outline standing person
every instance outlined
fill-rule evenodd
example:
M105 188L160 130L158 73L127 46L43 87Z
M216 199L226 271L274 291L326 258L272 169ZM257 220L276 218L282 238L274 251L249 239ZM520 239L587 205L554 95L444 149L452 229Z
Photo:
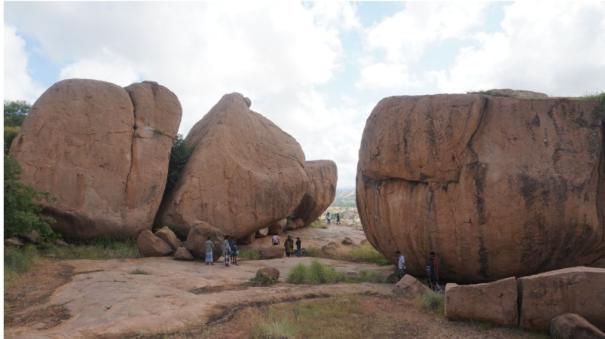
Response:
M231 251L231 263L235 265L238 265L237 260L239 253L239 249L236 240L233 238L229 238L229 244Z
M300 237L297 237L296 244L296 256L299 257L301 256L301 241Z
M431 251L427 260L426 265L426 269L427 279L429 286L432 290L436 290L436 288L438 288L436 280L435 269L434 265L435 263L435 252Z
M397 259L397 275L399 280L403 278L406 272L406 269L405 258L402 253L399 250L395 252Z
M208 237L206 242L205 243L205 261L206 265L212 265L214 264L213 255L214 244L212 240Z
M330 224L331 222L331 217L330 212L326 212L326 220L327 224Z
M433 251L433 261L434 281L437 292L441 292L441 288L439 284L439 272L440 266L439 257Z
M279 245L280 241L280 240L278 235L273 235L272 238L272 244L275 246Z
M340 225L338 224L340 224L340 214L338 213L336 213L336 224Z
M290 257L293 251L294 244L293 240L289 234L284 244L286 256L289 257Z
M223 248L222 246L224 261L226 267L230 266L229 261L230 263L231 249L229 242L229 236L225 236L225 238L223 242Z

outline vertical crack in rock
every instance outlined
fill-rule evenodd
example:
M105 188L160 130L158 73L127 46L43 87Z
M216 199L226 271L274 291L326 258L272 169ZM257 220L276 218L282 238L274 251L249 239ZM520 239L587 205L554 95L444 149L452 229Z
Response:
M127 174L125 188L125 193L126 205L128 208L133 207L132 204L133 202L129 193L131 188L131 177L135 164L136 144L135 146L137 135L137 109L135 101L133 97L133 93L125 89L128 94L132 104L133 110L132 114L133 116L133 125L132 130L133 132L131 140L130 153L130 161L129 170Z

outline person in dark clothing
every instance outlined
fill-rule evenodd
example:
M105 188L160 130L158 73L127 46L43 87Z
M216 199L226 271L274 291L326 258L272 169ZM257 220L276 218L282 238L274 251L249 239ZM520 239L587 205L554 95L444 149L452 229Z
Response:
M285 251L287 257L290 257L293 251L294 246L294 242L290 235L288 235L287 239L284 243Z
M336 213L336 224L340 224L340 214L338 213Z
M229 240L229 244L231 252L231 263L235 265L238 265L237 260L239 253L239 251L237 243L235 239L230 237Z
M299 257L301 256L301 240L298 236L297 238L296 243L296 256Z
M429 286L432 290L439 291L441 290L438 281L438 270L439 264L435 252L431 251L427 260L426 265L426 270L427 278Z

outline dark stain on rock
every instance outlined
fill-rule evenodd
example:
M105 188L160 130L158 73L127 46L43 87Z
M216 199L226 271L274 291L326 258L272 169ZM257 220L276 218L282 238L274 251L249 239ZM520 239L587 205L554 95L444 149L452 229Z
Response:
M525 202L526 207L529 208L534 204L536 193L538 189L539 185L538 181L530 177L526 174L519 174L517 178L521 184L520 188L521 194Z
M487 171L487 165L478 161L467 165L470 171L474 180L475 186L475 203L480 225L486 224L485 200L483 196Z
M540 123L541 124L539 116L536 114L532 120L530 122L531 126L536 127L534 128L540 127Z

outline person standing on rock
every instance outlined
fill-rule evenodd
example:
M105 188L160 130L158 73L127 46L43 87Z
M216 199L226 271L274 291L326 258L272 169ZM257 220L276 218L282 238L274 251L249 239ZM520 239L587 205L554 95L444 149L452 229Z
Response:
M293 251L294 246L294 242L290 235L288 235L287 239L284 244L286 256L289 257L290 257Z
M402 253L399 250L395 252L397 259L397 275L399 280L403 278L406 272L406 269L405 258Z
M206 242L205 243L205 261L206 265L212 265L214 264L213 255L214 244L212 240L208 237Z
M338 213L336 213L336 224L340 225L338 224L340 224L340 214Z
M229 236L225 236L225 238L223 242L223 249L222 247L223 252L224 262L226 267L230 266L231 246L230 248L229 240Z
M296 244L296 256L299 257L302 255L301 250L301 241L300 237L297 237Z
M229 238L229 244L231 252L231 263L238 266L237 259L239 255L239 249L236 240L233 238Z
M331 217L330 212L327 212L326 215L326 220L327 224L330 224L331 222Z

